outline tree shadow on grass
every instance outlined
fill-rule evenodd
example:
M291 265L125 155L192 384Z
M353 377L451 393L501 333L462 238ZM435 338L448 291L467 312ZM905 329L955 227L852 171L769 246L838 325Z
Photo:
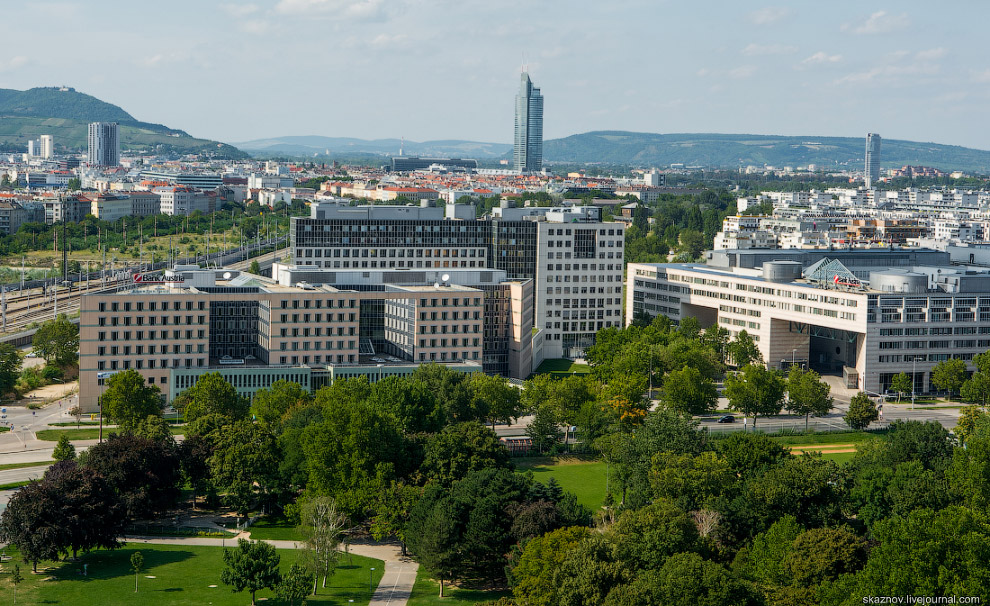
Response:
M140 551L144 559L143 571L151 571L158 567L180 562L195 556L192 552L180 550L141 549L139 546L110 550L97 550L80 556L78 560L62 562L52 576L61 581L84 581L105 580L125 576L133 576L130 560L133 553ZM84 568L87 573L83 575Z

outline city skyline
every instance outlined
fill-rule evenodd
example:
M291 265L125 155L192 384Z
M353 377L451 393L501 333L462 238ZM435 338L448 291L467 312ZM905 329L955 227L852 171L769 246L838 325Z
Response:
M988 7L973 5L971 18L962 21L914 1L893 6L844 2L820 6L718 4L705 12L687 5L628 2L620 6L587 4L565 12L552 3L524 11L513 5L421 3L330 0L269 0L245 4L180 2L171 10L150 15L144 6L102 2L31 3L9 8L10 22L45 22L51 43L38 46L29 30L9 31L0 70L5 86L20 89L64 83L122 106L138 118L168 125L204 137L233 142L268 137L312 134L369 138L445 139L511 142L513 76L522 60L542 87L554 90L554 112L544 123L546 140L592 130L628 130L642 132L711 132L854 136L876 131L891 139L933 141L987 149L988 128L974 120L990 95L990 69L976 29ZM171 94L161 96L154 87L134 87L132 81L169 80ZM372 94L344 83L371 78L378 82ZM307 94L289 94L279 83L306 82ZM277 74L269 84L249 84L256 73ZM452 48L460 49L451 61L431 60ZM68 49L85 40L93 52L73 53ZM247 84L251 94L231 94L236 83ZM328 34L336 37L331 50L322 42ZM121 54L124 46L141 50Z

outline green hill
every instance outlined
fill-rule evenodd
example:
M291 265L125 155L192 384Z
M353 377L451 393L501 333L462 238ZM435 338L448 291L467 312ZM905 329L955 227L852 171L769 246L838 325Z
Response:
M88 123L97 121L116 122L120 125L121 150L128 151L185 154L198 153L222 157L240 158L247 156L235 147L214 141L191 137L188 133L162 125L139 121L119 107L67 87L48 87L25 90L0 89L0 147L9 151L24 151L29 140L44 134L53 134L57 151L85 151L87 144Z
M618 131L596 131L545 141L544 156L549 162L618 164L649 166L666 166L674 163L716 167L762 166L766 164L778 167L816 164L823 168L845 168L862 169L865 152L865 137L836 137L711 134L659 134ZM939 168L990 173L990 152L957 146L888 139L882 141L882 166L899 167L905 165L925 165Z

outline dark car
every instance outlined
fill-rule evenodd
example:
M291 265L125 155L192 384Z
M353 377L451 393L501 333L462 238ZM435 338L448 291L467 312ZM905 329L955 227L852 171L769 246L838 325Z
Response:
M736 419L733 415L725 415L718 418L717 423L734 423Z

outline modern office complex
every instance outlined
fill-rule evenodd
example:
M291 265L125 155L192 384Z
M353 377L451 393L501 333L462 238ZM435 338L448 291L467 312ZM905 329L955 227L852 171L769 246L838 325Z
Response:
M519 172L538 172L542 170L543 152L543 99L539 88L533 86L528 73L522 72L520 78L520 90L516 97L514 143L513 157L514 163L514 169Z
M527 376L531 369L531 320L532 281L498 282L487 291L440 281L427 285L372 284L361 272L338 276L355 284L332 286L301 282L288 286L267 278L225 270L208 270L181 266L162 275L136 276L134 285L116 292L83 295L80 319L80 405L87 411L95 410L106 381L115 372L134 368L170 400L207 372L220 372L246 397L280 379L293 380L312 390L341 377L366 376L371 380L412 373L419 364L435 362L466 372L482 371L485 354L503 347L509 376Z
M409 156L396 156L391 159L391 172L406 172L429 169L432 166L436 165L449 168L453 167L474 170L478 169L478 162L474 159L446 158L433 158Z
M418 270L475 269L503 269L507 280L535 280L535 327L544 331L542 357L578 357L593 341L597 329L621 325L624 223L601 221L599 207L548 208L544 207L497 207L490 218L475 219L474 206L450 204L439 206L349 206L319 203L312 205L310 218L293 218L291 232L294 261L299 268Z
M990 270L951 266L948 253L928 250L878 249L837 251L809 250L750 251L743 250L709 252L709 264L630 264L627 269L626 322L643 313L674 318L697 317L703 326L721 325L734 336L744 329L752 335L769 367L785 368L794 363L806 364L823 373L842 374L850 386L878 393L888 389L894 375L904 371L913 376L917 392L931 390L930 372L937 362L955 357L970 362L974 355L990 348Z
M95 122L88 125L88 163L92 166L100 166L111 167L119 165L119 147L118 124L114 123Z
M881 135L874 133L869 133L866 138L865 167L865 183L867 190L880 179L881 153Z

